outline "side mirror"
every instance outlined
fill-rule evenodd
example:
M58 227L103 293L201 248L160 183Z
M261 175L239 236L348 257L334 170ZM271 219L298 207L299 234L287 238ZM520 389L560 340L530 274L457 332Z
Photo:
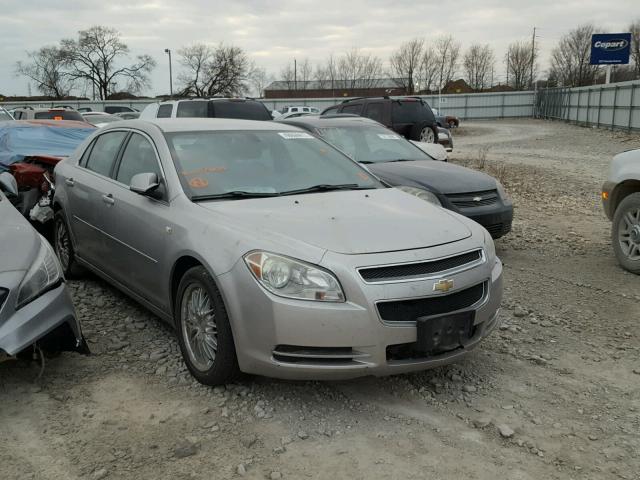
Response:
M9 197L18 197L18 187L17 182L15 178L12 174L8 172L0 173L0 189Z
M144 196L155 197L154 192L158 189L159 185L158 177L156 173L141 173L134 175L131 179L129 189L134 192Z

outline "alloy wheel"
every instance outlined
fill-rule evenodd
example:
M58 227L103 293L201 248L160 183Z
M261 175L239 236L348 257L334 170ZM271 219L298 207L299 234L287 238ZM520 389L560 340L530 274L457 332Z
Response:
M55 235L55 250L59 260L62 265L64 271L68 269L70 258L71 253L70 252L70 239L67 230L66 225L61 221L56 222Z
M421 142L430 143L434 143L435 137L434 133L432 129L428 127L426 127L421 131L420 136L420 140Z
M192 363L198 370L205 372L213 366L218 348L218 332L215 320L215 315L210 296L205 288L201 284L194 282L187 287L184 291L181 304L181 327L186 349Z
M623 254L630 260L635 261L640 260L640 208L632 208L627 210L621 218L618 231L618 239Z

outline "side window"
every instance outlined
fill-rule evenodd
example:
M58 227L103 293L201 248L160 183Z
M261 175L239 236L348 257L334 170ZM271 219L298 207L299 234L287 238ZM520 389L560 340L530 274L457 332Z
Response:
M208 101L195 101L189 100L187 101L182 101L178 102L176 117L189 117L204 118L208 117Z
M350 114L360 115L360 114L362 110L362 104L356 104L354 105L347 105L342 108L341 113Z
M116 157L122 143L128 132L116 131L118 132L111 132L101 135L96 139L86 164L86 168L102 175L109 176Z
M171 104L164 104L159 106L157 113L157 118L170 118L171 116L173 105Z
M20 120L22 115L22 112L18 111L14 112L14 119L16 120Z
M338 105L327 108L323 111L322 115L329 115L336 114L338 111L339 107Z
M383 103L379 102L369 103L366 108L364 116L379 122L382 122L383 118Z
M81 159L80 157L79 165L86 168L87 160L95 143L95 141L92 141L88 146L82 155Z
M143 135L133 133L130 138L124 151L119 165L116 180L124 184L129 185L132 177L139 173L156 173L159 179L161 175L158 162L153 145Z

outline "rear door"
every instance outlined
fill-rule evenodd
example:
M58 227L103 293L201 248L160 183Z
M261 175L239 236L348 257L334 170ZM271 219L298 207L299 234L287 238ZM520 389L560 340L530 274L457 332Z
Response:
M369 118L378 122L384 124L385 116L385 109L388 104L381 102L371 102L366 104L366 107L363 116Z
M113 204L106 213L104 227L107 234L107 244L110 255L101 267L108 275L157 306L168 310L169 302L164 293L162 262L162 254L165 249L168 233L173 225L169 220L169 207L163 173L159 160L156 147L150 138L141 132L135 131L128 139L113 174L113 182L109 183L107 194L113 199ZM132 192L129 188L131 178L138 173L156 173L161 183L163 197L158 199L148 197Z
M109 131L97 137L83 155L78 165L65 180L66 190L68 194L68 216L76 243L76 251L79 257L98 267L108 254L105 233L105 216L112 204L105 192L109 190L109 185L113 182L110 178L123 142L128 135L127 131Z
M351 103L346 105L341 108L340 113L347 114L362 115L363 105L362 103L352 104Z

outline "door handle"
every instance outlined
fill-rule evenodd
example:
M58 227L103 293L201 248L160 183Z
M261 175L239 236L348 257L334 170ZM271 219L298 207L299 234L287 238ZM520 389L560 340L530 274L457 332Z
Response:
M75 184L75 182L73 178L66 178L65 181L66 185L73 187Z
M103 194L102 197L103 202L107 204L108 205L112 205L116 202L115 201L113 198L112 194Z

